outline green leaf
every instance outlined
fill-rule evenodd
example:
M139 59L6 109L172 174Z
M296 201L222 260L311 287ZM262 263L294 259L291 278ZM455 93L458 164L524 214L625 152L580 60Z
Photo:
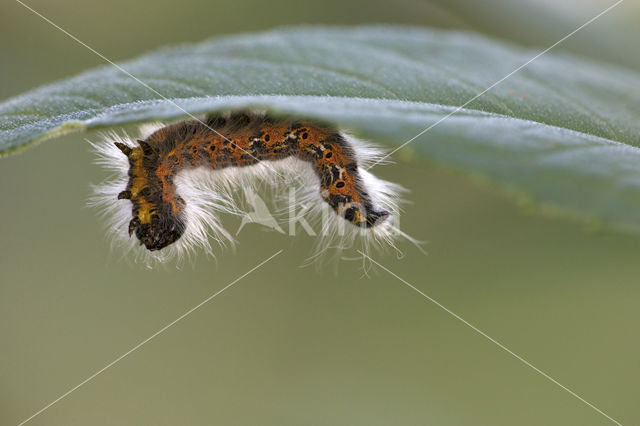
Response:
M168 99L163 98L112 66L106 66L33 91L0 104L0 151L4 154L24 148L31 143L65 132L159 119L174 119L186 116L183 109L195 114L230 108L257 107L330 121L374 140L398 146L447 115L538 53L469 33L436 31L416 28L375 26L348 28L295 28L219 39L162 50L120 65ZM512 191L547 206L628 229L640 230L640 74L550 51L413 141L402 153L416 152L429 160L490 178Z

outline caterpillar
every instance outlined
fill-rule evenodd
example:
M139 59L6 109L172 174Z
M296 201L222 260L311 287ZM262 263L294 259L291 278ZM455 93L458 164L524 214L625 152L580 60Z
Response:
M319 216L323 205L328 206L333 213L329 221L323 224L318 252L322 252L331 247L347 248L359 234L368 246L371 241L382 241L392 245L397 236L409 237L396 227L401 186L377 178L366 170L366 166L382 158L383 152L369 144L351 137L329 125L313 121L276 117L266 113L241 111L231 113L211 115L201 120L190 120L168 125L158 123L141 127L139 139L111 132L103 135L103 141L92 144L98 155L98 163L114 172L115 178L97 186L91 202L109 217L109 228L122 240L137 240L144 257L161 261L190 252L198 246L211 253L209 237L223 244L235 240L221 224L217 213L246 214L234 196L238 189L247 189L267 185L281 191L283 186L295 190L297 203L313 215Z

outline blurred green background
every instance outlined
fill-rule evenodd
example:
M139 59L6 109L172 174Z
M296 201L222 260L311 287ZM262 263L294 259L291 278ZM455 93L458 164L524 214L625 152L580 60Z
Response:
M301 267L314 242L304 234L292 239L250 224L241 232L237 252L219 252L217 263L202 255L178 271L172 265L152 270L119 259L118 251L111 251L95 211L85 207L90 185L105 178L84 140L97 138L92 133L59 138L0 163L0 425L18 423L282 247L284 253L30 422L39 425L601 425L609 421L379 269L364 279L358 262L343 262L337 271ZM380 262L624 424L640 424L637 384L640 380L640 286L640 237L586 229L581 223L529 214L507 198L458 174L426 164L402 163L377 169L379 174L412 190L402 223L404 231L428 242L426 257L409 245L402 246L407 256L377 255ZM166 44L204 39L213 35L254 31L281 25L387 22L473 30L528 46L548 46L614 2L598 0L539 0L337 1L112 1L30 0L28 4L111 59L122 60ZM102 63L99 58L12 0L0 4L0 95L2 99ZM628 0L556 49L636 69L640 67L639 1ZM240 221L227 217L228 226L235 231Z

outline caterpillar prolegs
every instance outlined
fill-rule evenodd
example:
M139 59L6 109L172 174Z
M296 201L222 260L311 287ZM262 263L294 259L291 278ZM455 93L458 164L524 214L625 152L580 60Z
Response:
M216 218L219 212L243 214L234 197L234 191L268 184L277 187L295 187L300 205L317 214L323 203L330 207L337 221L348 223L347 237L341 236L338 245L341 249L353 241L356 229L367 240L383 240L390 244L401 233L389 216L398 215L398 195L402 188L395 184L378 179L366 170L365 166L382 157L381 151L346 135L328 125L310 121L277 118L267 114L248 112L209 116L202 120L191 120L165 126L160 124L141 128L141 137L134 142L131 138L113 133L106 135L104 143L93 144L100 157L99 163L119 174L116 182L108 182L97 187L93 203L112 212L110 227L125 238L136 239L153 257L162 260L197 246L210 250L209 234L220 242L233 239ZM337 222L324 224L320 238L333 239L338 233L331 229ZM326 242L324 248L335 243Z

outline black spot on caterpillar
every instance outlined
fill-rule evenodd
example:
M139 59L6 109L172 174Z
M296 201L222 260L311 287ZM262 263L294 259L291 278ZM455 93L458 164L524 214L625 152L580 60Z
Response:
M309 209L318 216L322 205L329 205L334 217L322 223L321 240L339 239L338 247L347 247L359 233L367 242L377 240L392 244L396 236L405 236L391 219L397 219L400 186L377 178L363 167L382 157L382 151L347 135L328 125L308 120L281 118L254 112L236 112L209 116L202 120L191 120L165 126L158 124L141 128L141 137L136 140L112 132L106 135L103 142L93 144L100 157L99 163L117 172L120 177L116 182L107 182L97 187L93 203L111 212L111 228L131 239L136 238L156 259L163 260L176 254L181 255L197 245L210 252L208 233L218 241L233 240L217 218L218 211L245 214L236 202L233 193L238 189L252 188L265 182L272 186L294 188L297 206L313 206ZM347 230L342 229L340 222L349 224ZM335 244L325 243L321 250Z

